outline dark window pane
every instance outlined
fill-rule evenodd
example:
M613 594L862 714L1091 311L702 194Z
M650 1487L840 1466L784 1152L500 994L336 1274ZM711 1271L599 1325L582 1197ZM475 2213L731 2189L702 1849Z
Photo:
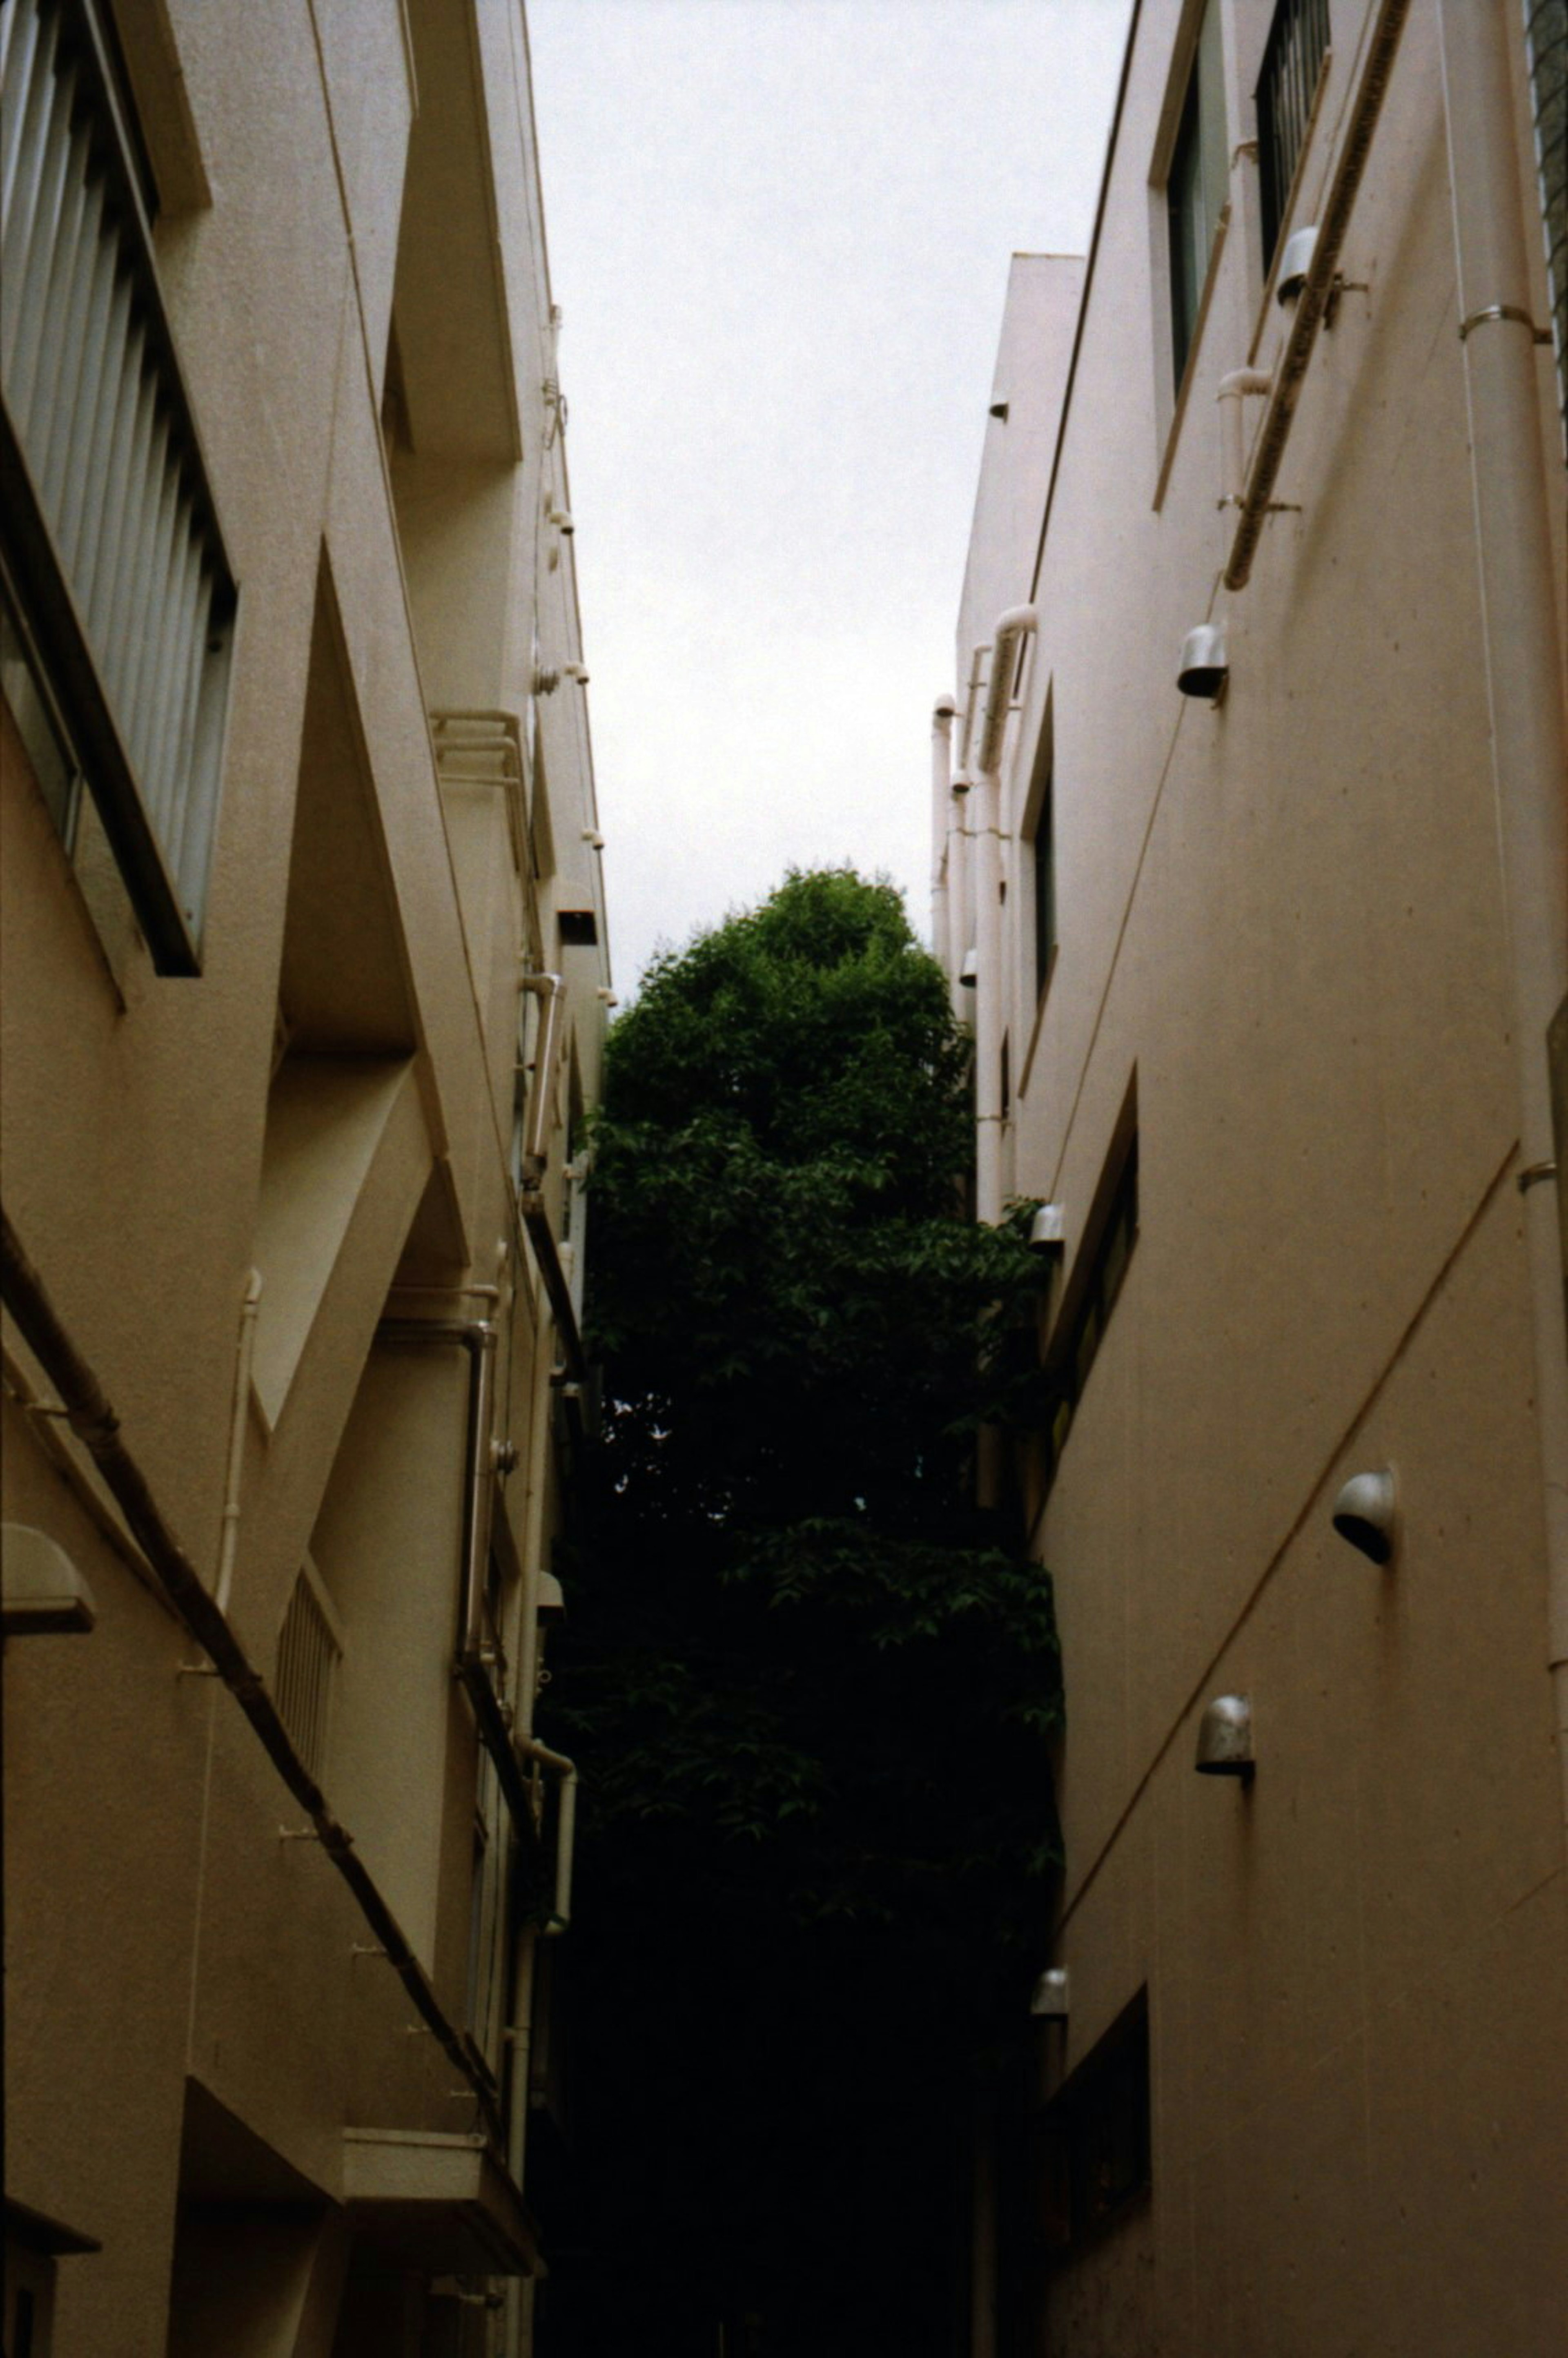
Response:
M1044 791L1033 844L1033 918L1036 997L1043 991L1048 979L1051 957L1055 943L1055 919L1053 786L1049 780Z
M1204 284L1227 189L1227 144L1219 11L1212 3L1205 11L1167 180L1174 380L1179 389L1189 358Z
M1256 94L1265 272L1271 268L1283 223L1285 206L1304 140L1319 73L1328 40L1328 0L1278 0L1265 50Z

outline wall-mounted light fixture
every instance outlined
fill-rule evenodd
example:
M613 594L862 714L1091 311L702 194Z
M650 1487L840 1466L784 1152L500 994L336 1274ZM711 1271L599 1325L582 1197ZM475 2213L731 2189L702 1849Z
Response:
M1039 1251L1060 1253L1065 1249L1065 1207L1061 1203L1039 1205L1032 1218L1028 1238L1029 1245Z
M1228 668L1225 622L1221 622L1198 624L1187 633L1183 644L1176 681L1179 689L1184 695L1219 703L1228 681Z
M1237 1777L1249 1783L1255 1772L1250 1699L1248 1695L1231 1694L1213 1698L1205 1709L1199 1726L1195 1766L1198 1773Z
M1285 243L1276 283L1276 299L1282 306L1297 301L1303 289L1318 237L1316 225L1306 225L1294 231Z
M1394 1553L1398 1536L1398 1483L1393 1468L1387 1467L1353 1476L1340 1489L1332 1510L1333 1528L1345 1540L1379 1566L1389 1564Z
M971 791L973 781L971 773L966 768L960 768L953 773L951 781L951 791L955 796L965 796Z
M562 676L574 681L580 686L586 687L589 680L589 675L585 666L579 663L568 663L562 668Z
M1069 2012L1069 1974L1066 1967L1055 1967L1044 1970L1036 1980L1030 2001L1030 2016L1043 2019L1065 2021Z
M960 970L959 980L962 988L976 989L979 970L979 954L974 947L966 952Z
M575 523L570 512L552 504L547 513L547 522L564 535L570 536L575 531Z
M37 1528L7 1521L0 1533L0 1561L3 1564L3 1608L0 1612L0 1629L5 1639L28 1635L87 1633L96 1622L94 1600L86 1579L56 1541Z
M601 833L595 828L584 827L580 831L582 841L593 850L601 850L604 847L605 839Z

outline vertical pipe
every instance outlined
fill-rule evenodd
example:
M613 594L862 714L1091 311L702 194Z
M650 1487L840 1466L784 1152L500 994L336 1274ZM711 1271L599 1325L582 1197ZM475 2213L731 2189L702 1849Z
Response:
M491 1426L497 1328L489 1321L474 1321L466 1328L464 1339L471 1358L468 1466L464 1514L464 1553L460 1650L465 1659L478 1658L483 1640L482 1616L487 1583L494 1470Z
M535 1305L536 1325L522 1552L523 1584L520 1639L516 1651L516 1691L514 1697L514 1726L524 1737L532 1735L538 1676L538 1582L544 1541L545 1502L550 1445L553 1319L542 1289Z
M949 860L948 832L951 800L951 734L956 708L953 698L946 695L935 703L933 715L931 832L932 881L932 952L946 975L950 974L952 962L949 946Z
M534 1928L526 1927L519 1936L514 1952L510 2019L511 2074L507 2125L507 2168L514 2185L521 2189L524 2171L531 2057L535 1949ZM504 2337L505 2358L522 2358L532 2343L532 2294L524 2280L513 2277L505 2279Z
M222 1510L219 1565L214 1594L219 1611L228 1613L237 1545L245 1434L248 1416L255 1327L263 1281L259 1271L250 1271L241 1312L224 1505Z
M1541 421L1513 123L1511 44L1503 0L1439 0L1439 18L1491 741L1518 1063L1520 1175L1534 1335L1537 1409L1547 1528L1550 1642L1565 1827L1568 1833L1568 1376L1557 1196L1546 1031L1568 993L1568 819L1562 665L1542 458Z
M997 1226L1001 1215L1000 1165L1001 930L999 784L995 771L983 773L974 800L978 806L974 849L976 981L976 1126L977 1216L982 1223Z
M969 813L972 800L972 782L968 772L960 768L953 775L948 802L948 872L947 917L949 949L949 971L955 1012L960 1021L969 1021L973 1003L965 999L961 979L964 964L974 939L970 878L972 842Z

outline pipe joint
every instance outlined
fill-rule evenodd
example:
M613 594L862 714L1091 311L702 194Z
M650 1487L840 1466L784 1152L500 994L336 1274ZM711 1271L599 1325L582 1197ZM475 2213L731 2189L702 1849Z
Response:
M1000 763L1008 713L1011 707L1017 651L1021 642L1038 629L1038 609L1033 605L1022 605L1006 610L998 620L993 641L992 658L981 725L977 766L983 774L993 775Z

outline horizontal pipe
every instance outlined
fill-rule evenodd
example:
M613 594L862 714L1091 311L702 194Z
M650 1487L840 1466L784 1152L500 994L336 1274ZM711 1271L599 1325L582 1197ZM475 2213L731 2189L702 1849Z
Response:
M23 1248L7 1214L0 1207L0 1293L60 1400L72 1430L90 1453L172 1606L236 1700L290 1793L309 1816L315 1832L423 2020L472 2092L492 2137L501 2146L504 2129L494 2097L463 2036L450 2021L378 1887L353 1850L353 1837L334 1817L319 1787L294 1747L260 1676L157 1508L145 1477L119 1436L119 1420L92 1369L74 1346L53 1307L39 1273Z

